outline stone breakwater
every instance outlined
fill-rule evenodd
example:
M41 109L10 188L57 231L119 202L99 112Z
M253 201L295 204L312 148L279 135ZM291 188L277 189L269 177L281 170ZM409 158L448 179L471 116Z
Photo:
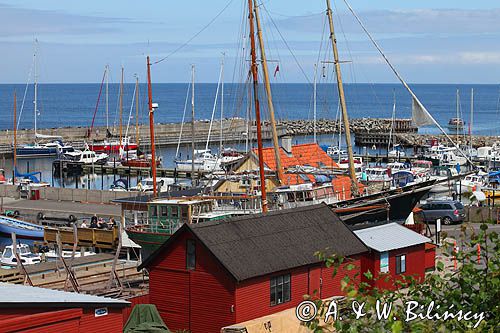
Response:
M358 118L350 120L350 129L352 133L389 133L392 126L392 119L370 118ZM310 120L290 120L286 121L280 121L280 123L286 129L286 133L290 135L311 135L314 131L314 123ZM316 130L317 134L323 134L338 133L341 127L343 133L345 130L343 124L338 125L340 121L328 119L321 119L316 121ZM399 133L405 133L407 132L414 133L418 130L411 125L411 119L395 119L394 124L394 132Z
M407 147L422 147L427 145L431 140L436 139L440 142L447 144L450 141L443 135L415 134L403 133L397 133L396 138L397 142ZM500 137L496 136L476 136L472 136L472 146L475 148L487 146L491 146L496 143L500 143ZM449 135L455 142L461 145L470 145L470 139L467 135L466 137L462 136L457 137L456 135Z

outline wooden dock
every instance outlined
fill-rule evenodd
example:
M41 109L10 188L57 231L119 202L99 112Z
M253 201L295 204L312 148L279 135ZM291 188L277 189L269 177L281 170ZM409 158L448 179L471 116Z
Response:
M123 166L116 164L118 165L87 165L83 166L83 170L84 174L101 174L127 176L133 176L150 177L151 168L145 167L137 167ZM157 177L182 178L191 178L191 171L180 171L174 168L157 168ZM210 173L206 171L196 170L194 172L194 177L197 179L202 178L204 174Z

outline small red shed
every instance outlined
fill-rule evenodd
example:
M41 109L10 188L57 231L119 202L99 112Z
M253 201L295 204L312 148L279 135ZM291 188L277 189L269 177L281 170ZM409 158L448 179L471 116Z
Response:
M63 332L73 333L94 332L111 333L123 331L123 310L131 304L126 301L89 295L5 283L0 283L0 333L13 332L31 332L58 333Z
M316 251L324 251L326 255L334 253L348 258L344 265L350 262L359 267L361 257L368 249L342 221L325 204L247 216L223 221L212 221L199 224L185 224L165 243L138 268L148 268L150 280L150 303L154 304L170 330L188 330L192 333L218 333L222 327L272 314L295 306L302 301L305 294L315 295L324 298L342 294L340 281L346 274L355 279L356 270L347 271L343 265L333 279L333 267L327 268L315 254Z
M364 255L362 259L361 269L364 272L370 271L373 275L374 279L370 281L363 276L364 281L371 283L373 287L381 289L388 289L393 290L397 288L396 281L401 281L403 276L407 277L411 276L418 281L422 281L425 277L426 265L426 253L425 246L432 241L424 236L396 223L389 223L370 227L368 226L354 231L357 236L373 251Z

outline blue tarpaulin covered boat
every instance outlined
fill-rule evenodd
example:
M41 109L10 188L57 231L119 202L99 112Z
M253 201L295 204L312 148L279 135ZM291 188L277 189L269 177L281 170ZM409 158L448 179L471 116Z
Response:
M44 229L42 226L20 220L13 218L4 216L0 216L0 234L2 234L10 237L11 233L16 233L17 238L36 239L44 239Z

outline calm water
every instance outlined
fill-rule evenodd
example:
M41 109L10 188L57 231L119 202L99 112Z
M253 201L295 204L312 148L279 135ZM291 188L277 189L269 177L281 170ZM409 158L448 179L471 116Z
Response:
M497 124L499 113L499 85L475 85L419 84L411 86L417 95L441 125L446 125L449 119L456 115L456 89L460 89L462 117L469 123L470 105L470 89L474 88L475 104L473 134L498 135L500 130ZM96 105L100 84L39 84L39 114L37 119L39 128L48 128L66 126L90 126ZM391 117L393 102L393 91L396 95L396 117L411 117L411 98L400 84L346 84L346 92L350 117ZM312 86L305 84L274 84L273 89L273 97L278 119L312 119ZM182 119L188 84L153 84L153 100L160 104L155 116L155 122L180 122ZM241 84L226 84L224 95L224 117L246 117L246 97L248 93L248 87ZM4 116L0 125L0 129L12 128L13 90L17 90L18 100L18 110L20 110L26 85L12 85L2 84L0 88L0 111ZM317 101L317 118L337 118L337 91L335 85L319 84L318 88ZM210 119L213 107L217 84L196 84L195 106L197 119ZM33 128L34 119L33 104L33 88L30 84L28 88L20 121L20 128ZM110 126L118 124L118 106L119 84L109 84L108 122ZM124 88L124 124L128 118L134 89L134 84L126 84ZM145 122L147 115L146 85L140 85L140 121ZM95 119L96 125L106 125L104 88ZM438 133L436 128L423 128L421 132ZM265 103L260 103L266 117ZM188 103L188 115L191 107ZM135 116L134 109L131 116Z
M456 115L456 89L460 89L460 109L465 122L469 123L470 103L470 90L474 87L474 119L473 134L500 135L499 118L499 85L431 85L421 84L413 86L414 91L434 116L441 124L446 125L449 119ZM70 126L80 126L89 127L92 121L100 86L99 84L39 84L39 104L38 127L43 128ZM401 85L393 84L347 84L346 92L350 117L390 117L392 113L394 91L396 95L396 117L411 117L411 98ZM313 100L312 87L306 84L275 84L273 88L273 95L277 117L281 119L312 119ZM155 122L178 122L182 120L188 84L153 84L154 101L159 104L159 108L155 113ZM247 109L246 99L249 87L241 84L226 84L224 94L224 117L246 117ZM26 85L5 85L0 85L0 112L5 115L0 123L0 129L12 129L12 95L15 88L18 95L18 114L19 116ZM336 86L321 83L318 87L317 104L317 118L336 118L338 111ZM195 106L197 119L210 119L217 85L213 84L196 84ZM91 175L78 178L66 179L63 186L98 189L107 189L119 176L107 176ZM38 159L34 160L21 160L18 164L20 171L41 171L43 180L57 186L62 186L60 179L52 177L51 170L52 159ZM119 84L109 84L108 122L110 126L118 124L118 106ZM28 86L19 128L33 128L33 86ZM134 84L126 84L124 88L124 124L129 117L134 89ZM104 87L95 118L95 125L106 125ZM146 92L145 85L140 85L140 122L146 122L147 114ZM174 148L161 148L158 153L163 157L163 166L173 167ZM337 140L331 135L323 135L318 138L319 143L325 145L334 144ZM12 160L0 160L0 167L5 169L9 178L12 168ZM296 143L310 142L312 137L294 137ZM431 127L419 129L425 133L437 133L438 129ZM186 157L190 150L187 146L181 148L182 158ZM243 140L230 146L241 149L245 148ZM190 120L190 101L189 99L186 120ZM138 179L130 178L130 186L136 185ZM265 117L266 113L266 103L261 103ZM368 149L368 153L384 153ZM216 117L220 117L220 111L218 107ZM357 151L364 153L364 149L356 148ZM135 109L131 114L135 117ZM133 125L136 119L131 119ZM220 107L220 96L218 102Z

